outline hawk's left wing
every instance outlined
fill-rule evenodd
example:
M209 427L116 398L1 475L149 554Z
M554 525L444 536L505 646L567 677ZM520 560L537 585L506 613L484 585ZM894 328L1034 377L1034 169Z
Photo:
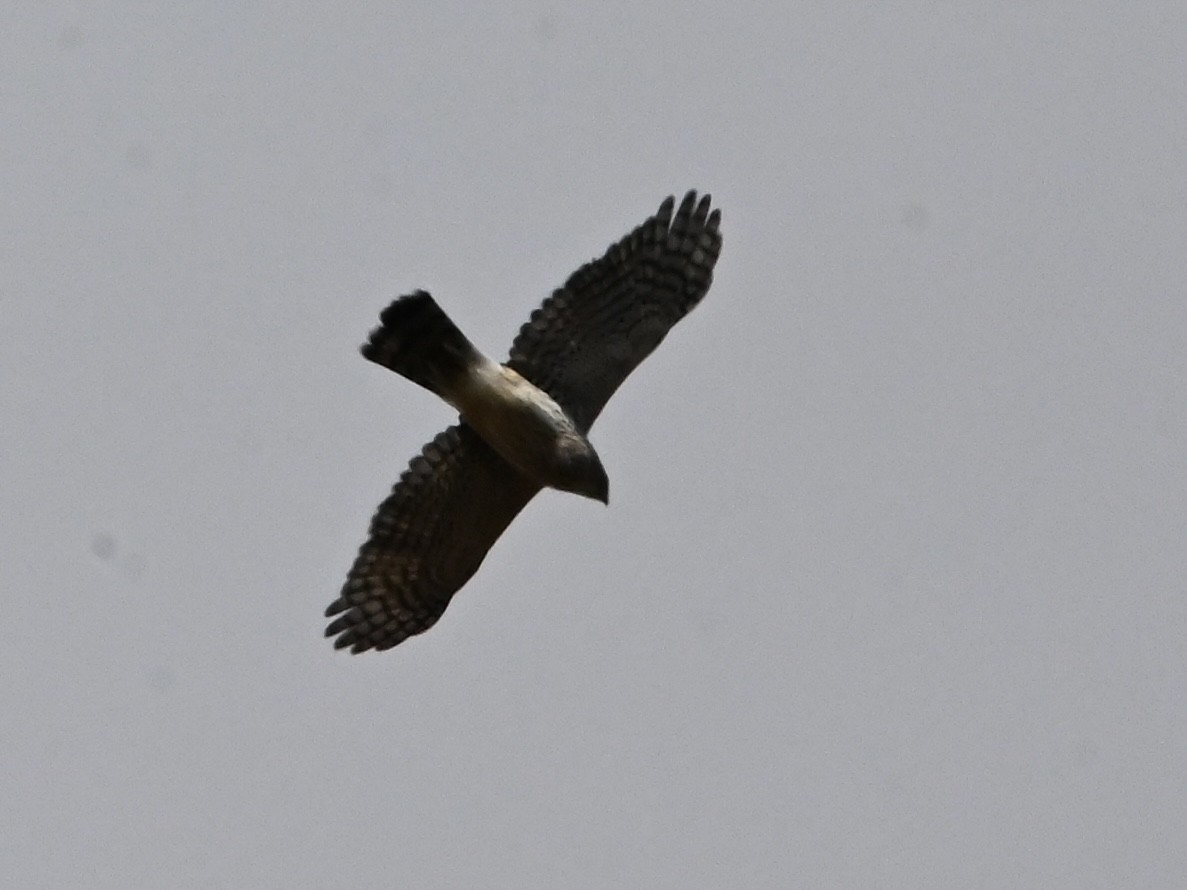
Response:
M425 631L440 618L455 592L472 577L496 539L541 487L510 466L465 423L444 430L413 459L388 498L377 508L367 541L360 550L339 597L326 609L326 617L339 616L325 629L337 648L351 647L353 653L391 648L406 638Z

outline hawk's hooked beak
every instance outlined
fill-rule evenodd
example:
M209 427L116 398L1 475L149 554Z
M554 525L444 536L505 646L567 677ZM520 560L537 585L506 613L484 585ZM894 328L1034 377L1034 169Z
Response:
M607 475L599 462L598 469L598 476L594 494L594 498L608 506L609 482Z

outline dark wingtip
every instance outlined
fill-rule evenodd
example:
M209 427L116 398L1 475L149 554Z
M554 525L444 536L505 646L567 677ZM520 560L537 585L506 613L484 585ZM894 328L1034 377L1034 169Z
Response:
M357 655L372 649L372 645L365 640L360 640L352 644L350 654Z

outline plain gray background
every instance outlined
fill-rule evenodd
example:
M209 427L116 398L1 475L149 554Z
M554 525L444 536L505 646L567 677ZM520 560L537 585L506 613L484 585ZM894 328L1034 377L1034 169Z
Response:
M1187 886L1187 468L1187 8L1180 3L511 3L488 15L475 4L146 2L8 4L0 14L0 576L6 632L0 651L0 877L10 887L1069 887ZM321 639L323 621L377 504L421 444L453 420L444 404L356 355L385 302L415 287L428 287L478 345L500 358L531 309L575 268L652 212L666 194L708 189L724 212L725 247L711 295L628 381L592 432L613 484L611 508L549 491L527 508L434 630L387 653L350 658Z

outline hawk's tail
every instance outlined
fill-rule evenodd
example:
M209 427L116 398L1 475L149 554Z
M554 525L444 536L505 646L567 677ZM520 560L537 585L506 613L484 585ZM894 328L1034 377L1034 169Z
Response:
M368 340L360 349L364 357L399 374L448 400L454 381L466 373L481 356L474 347L426 291L418 291L393 301L380 315L381 325L372 331Z

